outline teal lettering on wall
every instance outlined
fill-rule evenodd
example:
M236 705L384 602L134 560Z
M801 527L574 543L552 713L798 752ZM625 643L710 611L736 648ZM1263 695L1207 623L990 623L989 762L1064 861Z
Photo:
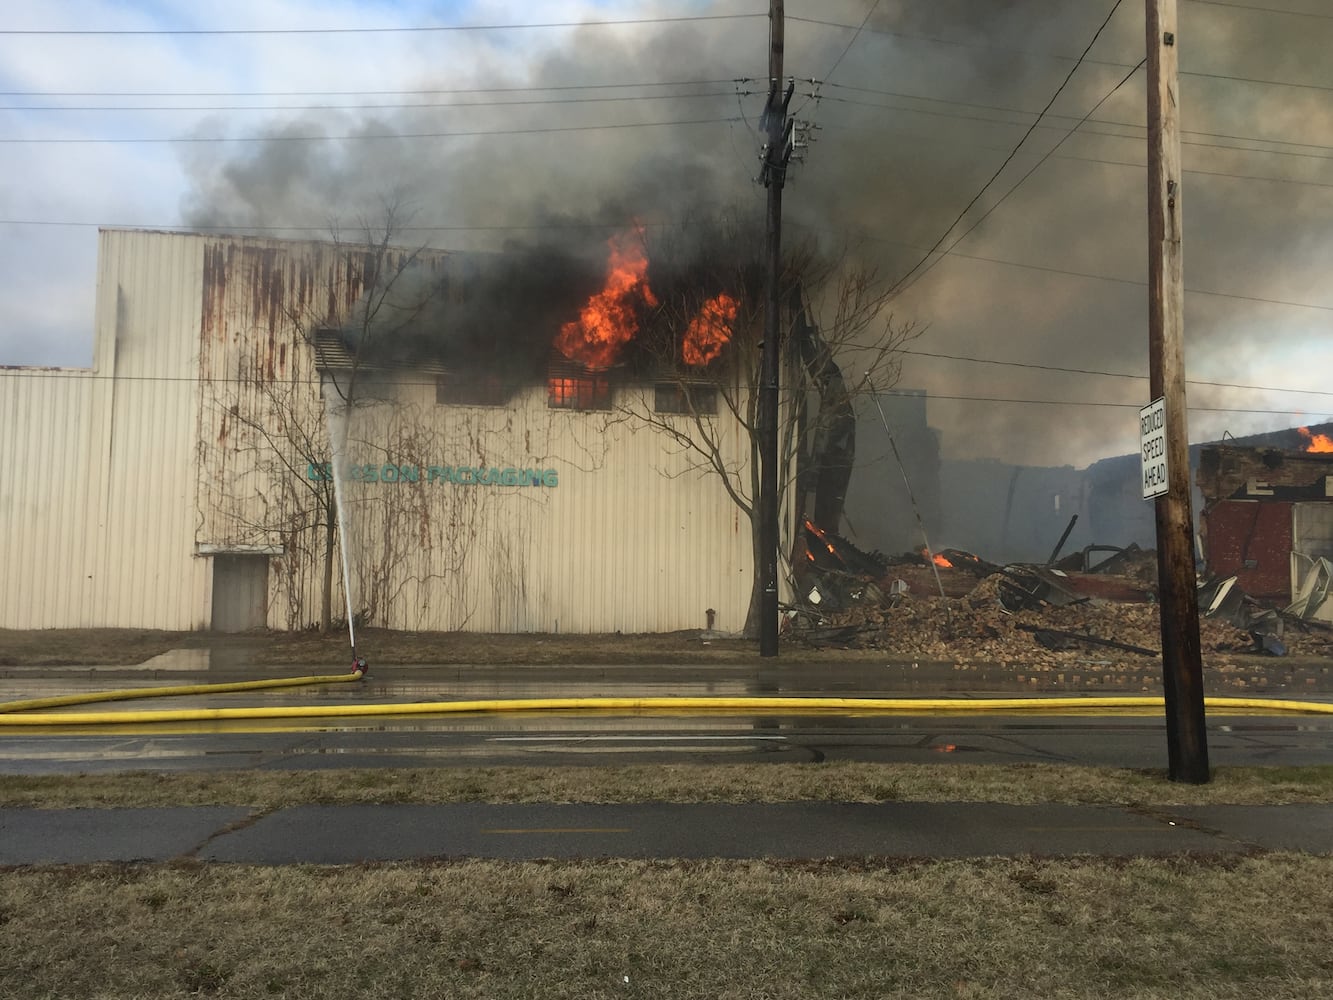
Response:
M554 469L547 469L433 465L424 466L424 478L427 483L445 483L471 486L540 487L553 488L558 485L558 472ZM423 467L415 464L384 463L379 465L371 464L349 464L341 466L340 476L344 480L369 483L396 484L421 482ZM335 473L332 462L312 462L307 465L306 476L312 482L332 482Z

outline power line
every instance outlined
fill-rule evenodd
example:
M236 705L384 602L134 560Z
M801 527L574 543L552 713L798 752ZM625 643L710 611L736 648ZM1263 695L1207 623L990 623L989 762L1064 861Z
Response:
M1187 72L1182 72L1178 75L1182 76L1239 82L1270 86L1317 90L1326 92L1333 91L1333 85L1312 84L1269 80L1265 79L1195 71Z
M0 219L0 225L138 230L187 233L202 232L216 233L239 232L317 232L328 233L330 228L327 223L318 226L296 225L207 225L151 224L42 220ZM405 233L455 232L510 232L560 230L623 230L626 224L624 219L607 222L528 224L520 225L477 225L395 226L393 231ZM644 228L665 228L671 224L646 221L641 221L637 224Z
M1033 264L958 252L950 248L942 253L940 257L951 256L1006 266L1136 286L1147 287L1147 281L1115 277L1093 273ZM1186 294L1205 296L1329 312L1333 312L1333 306L1322 305L1212 290L1185 287Z
M941 110L902 107L812 93L806 95L822 102L831 102L873 109L1010 127L1020 127L1023 123L1015 122L975 115L960 115ZM1133 129L1146 133L1146 126L1137 123L1103 119L1090 119L1087 115L1080 119L1065 115L1048 115L1047 119L1077 121L1074 129L1057 125L1037 124L1036 128L1067 132L1076 130L1085 135L1122 139L1142 139L1140 135L1127 135L1083 127L1089 124ZM1333 145L1231 134L1184 130L1182 134L1249 142L1327 150L1333 153ZM1194 147L1315 159L1333 159L1333 157L1293 150L1259 149L1193 140L1182 140L1182 144ZM842 127L835 123L826 123L828 127ZM1028 115L1032 112L1014 112ZM921 100L933 100L926 98L914 98Z
M1017 154L1037 126L1045 112L1053 105L1079 68L1082 58L1081 56L1057 88L1044 108L998 168L941 235L932 248L890 290L889 295L902 288L909 287L912 277L946 240L949 234L967 214L991 186ZM1116 0L1081 55L1086 56L1091 50L1114 15L1118 10L1122 0Z
M741 84L754 82L751 77L735 78L693 79L669 81L649 81L597 84L549 85L388 90L249 91L0 91L0 97L25 97L36 98L59 97L288 97L307 96L421 96L496 93L519 93L687 86L712 86L730 83Z
M176 105L88 106L0 106L0 111L65 112L165 112L261 111L398 110L466 108L493 108L592 103L616 103L732 97L738 95L736 90L677 94L658 94L623 96L577 97L513 100L452 102L331 105L214 105L198 106ZM739 96L751 96L755 91L741 91Z
M869 34L900 38L908 41L925 42L942 45L1010 53L1023 56L1047 58L1060 61L1079 61L1078 57L1032 49L966 40L877 28L866 25L861 29L856 25L816 18L788 15L788 21L851 31L862 30ZM1090 64L1124 68L1129 67L1128 63L1086 58L1081 61Z
M993 204L947 248L933 261L927 265L921 274L925 274L954 249L964 239L977 228L1053 154L1081 126L1082 122L1071 129L1049 150L1045 153ZM1091 109L1084 116L1084 122L1093 114L1137 72L1139 67L1135 67ZM911 285L902 283L911 277L912 271L894 287L904 289ZM917 270L929 255L913 268L913 272ZM1139 65L1143 65L1147 57ZM943 243L943 236L939 242Z
M765 17L764 13L648 17L644 18L472 25L444 25L276 28L139 28L117 29L0 29L0 36L48 37L129 36L212 36L398 34L494 31L621 26L728 21Z
M831 77L846 57L879 6L880 0L874 0L861 23L856 29L849 41L832 65L823 75L825 79Z
M1263 155L1284 156L1333 161L1333 156L1313 153L1302 153L1290 150L1271 150L1186 140L1182 140L1182 146ZM963 145L970 149L992 151L1007 151L1009 147L977 142L969 138L946 134L929 135L918 132L896 131L898 135L910 137L921 143ZM1319 187L1329 187L1333 185L1323 182L1187 168L1184 173L1210 176L1229 177ZM1117 165L1133 166L1137 164L1119 160L1071 154L1053 154L1051 158ZM1143 142L1143 136L1124 135L1084 127L1077 130L1081 135ZM1240 141L1267 142L1311 148L1324 148L1333 154L1333 146L1236 136ZM837 130L865 131L864 127L825 122L824 128ZM844 102L877 109L912 111L854 101ZM1128 123L1109 123L1141 128ZM1060 127L1059 131L1067 133L1072 130ZM823 100L845 100L836 98L823 98ZM1188 133L1205 136L1209 133ZM1055 129L1052 125L1042 128Z
M851 86L834 82L812 81L818 84L876 95L1020 115L1027 117L1038 116L1037 112L1019 108L971 103L898 92ZM882 104L816 94L810 94L817 99L864 107L948 117L1018 127L1022 122L1008 122L998 119L974 116L951 115L947 112ZM1182 130L1182 134L1271 144L1333 150L1333 146L1327 144L1193 130ZM1130 128L1146 134L1146 125L1135 122L1123 122L1112 119L1094 119L1093 124ZM1078 116L1048 113L1044 116L1047 121L1083 121ZM1084 133L1121 137L1115 133L1098 133L1083 129ZM1054 130L1060 126L1045 125L1040 127Z
M1186 0L1186 2L1203 5L1237 9L1272 14L1277 14L1309 18L1333 20L1333 14L1308 12L1281 8L1264 7L1227 0Z
M956 241L953 246L941 252L937 261L950 257L1010 267L1119 284L1147 287L1146 281L1011 260L958 251ZM1219 297L1264 304L1329 312L1333 312L1333 306L1202 289L1186 287L1185 294L1209 297ZM873 242L921 249L912 245L863 234L864 239ZM793 220L790 224L796 227L818 232L835 232L826 228L807 225Z
M30 219L0 218L0 225L31 227L121 229L185 233L217 233L228 234L300 232L327 233L330 225L251 225L247 224L191 225L168 223L149 224ZM523 224L519 225L412 225L397 227L397 231L405 233L459 233L622 230L625 224L623 219L604 222ZM1146 287L1146 281L968 253L951 248L940 255L985 263L1112 283ZM1226 298L1263 304L1330 312L1333 306L1187 287L1184 292L1191 295ZM921 246L864 234L865 240L922 251ZM792 227L838 235L837 231L790 220ZM674 224L648 221L639 223L646 228L669 228Z
M703 125L735 122L741 120L737 115L728 117L651 122L613 123L576 126L536 126L522 129L466 130L443 132L346 134L334 136L316 135L255 135L231 137L219 136L139 137L90 137L30 138L0 137L0 144L153 144L176 143L247 143L281 141L308 142L465 138L606 130L636 128Z
M114 373L99 373L90 368L58 367L7 367L0 371L0 380L8 378L49 379L68 378L81 381L219 385L254 384L252 379L196 375L130 375ZM927 392L925 398L931 401L958 401L1049 406L1108 407L1137 410L1142 408L1142 403L1077 399L1054 399L976 395L956 393L942 394ZM1191 412L1205 412L1294 416L1312 415L1323 411L1229 407L1190 406ZM920 393L868 388L847 389L849 396L899 395L916 397ZM435 387L436 380L394 379L394 385L402 387ZM283 386L307 385L316 387L322 383L319 379L277 380ZM507 382L501 387L510 390L541 387L539 382ZM794 394L803 390L789 386L779 390L786 394Z
M936 359L1045 371L1056 373L1139 380L1146 380L1149 375L1076 368L957 355L908 349L903 349L898 353ZM1187 379L1187 384L1192 385L1289 394L1299 394L1325 396L1333 396L1333 390L1311 390L1194 379Z
M1276 183L1310 187L1333 188L1333 183L1303 180L1257 175L1238 174L1229 172L1201 170L1185 167L1182 172L1189 175L1219 177L1224 178ZM1108 165L1113 165L1146 169L1146 164L1130 161L1109 160L1100 158L1078 156L1071 154L1056 154L1053 159L1070 160Z

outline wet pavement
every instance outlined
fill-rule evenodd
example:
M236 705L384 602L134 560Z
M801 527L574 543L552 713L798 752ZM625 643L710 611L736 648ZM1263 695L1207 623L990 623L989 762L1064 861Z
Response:
M1160 708L1126 714L1048 715L1037 713L918 714L749 712L545 712L160 723L33 730L0 727L0 773L63 773L128 770L201 770L536 764L550 766L669 761L769 763L830 760L996 763L1039 762L1151 768L1165 766L1165 729ZM809 666L787 660L773 666L377 666L363 681L299 688L97 704L87 708L111 712L177 708L263 706L342 706L503 698L702 696L982 697L1069 693L1073 674L923 663L868 663ZM210 658L208 650L180 650L132 668L0 668L0 698L15 699L131 687L209 683L326 673L328 666L257 668L234 654ZM1208 718L1209 751L1214 765L1333 764L1333 716L1213 713ZM1329 701L1328 667L1274 665L1250 675L1273 696ZM1111 673L1116 694L1159 694L1146 673ZM1209 693L1235 694L1232 677L1211 677Z

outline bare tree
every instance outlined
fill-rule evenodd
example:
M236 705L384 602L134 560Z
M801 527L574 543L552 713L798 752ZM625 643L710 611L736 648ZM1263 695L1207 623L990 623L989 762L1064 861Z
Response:
M375 384L394 361L401 333L418 323L439 296L444 280L437 258L423 247L403 248L394 242L406 222L396 204L386 203L383 216L375 225L363 224L353 240L334 225L332 243L323 245L325 266L315 283L324 282L314 293L284 297L281 318L307 346L304 355L314 366L292 356L279 366L245 358L237 364L249 377L212 386L215 418L223 429L232 428L227 447L246 459L245 485L234 484L223 505L233 540L281 538L287 566L280 585L287 589L289 616L299 615L304 602L298 566L318 563L319 571L319 628L328 632L334 619L333 598L339 539L339 477L346 474L334 452L334 425L340 424L344 441L354 412L375 399ZM246 351L263 349L247 342ZM305 622L289 621L291 628Z
M654 392L646 397L628 397L624 412L673 441L688 458L688 472L716 477L726 494L750 523L754 566L760 566L764 546L759 517L760 465L759 394L763 290L758 250L763 241L740 227L716 224L686 235L684 247L667 242L653 251L654 262L681 257L693 261L684 267L663 266L664 281L653 281L661 304L644 337ZM888 285L873 271L844 254L832 260L807 244L788 254L783 277L782 389L779 416L779 510L787 509L795 490L797 514L809 516L826 529L837 531L853 460L855 426L854 399L861 394L885 391L899 381L903 348L921 332L914 325L897 322L888 308ZM754 573L744 633L758 635L763 583ZM788 525L782 549L790 553L796 525ZM739 453L728 443L739 425L743 442Z

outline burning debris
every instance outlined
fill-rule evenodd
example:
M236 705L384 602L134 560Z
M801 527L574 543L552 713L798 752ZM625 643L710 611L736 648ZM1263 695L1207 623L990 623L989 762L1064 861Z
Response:
M1025 564L998 566L962 550L948 549L929 555L923 550L893 559L864 553L807 519L804 524L806 554L795 559L800 600L788 610L787 637L812 645L875 649L895 657L975 663L988 662L1059 665L1123 662L1160 655L1161 635L1155 591L1156 553L1136 548L1118 549L1091 572ZM1333 655L1333 630L1307 624L1295 616L1256 605L1231 580L1205 586L1200 592L1201 642L1209 666L1226 665L1229 654ZM1067 563L1087 561L1087 552L1068 557Z

